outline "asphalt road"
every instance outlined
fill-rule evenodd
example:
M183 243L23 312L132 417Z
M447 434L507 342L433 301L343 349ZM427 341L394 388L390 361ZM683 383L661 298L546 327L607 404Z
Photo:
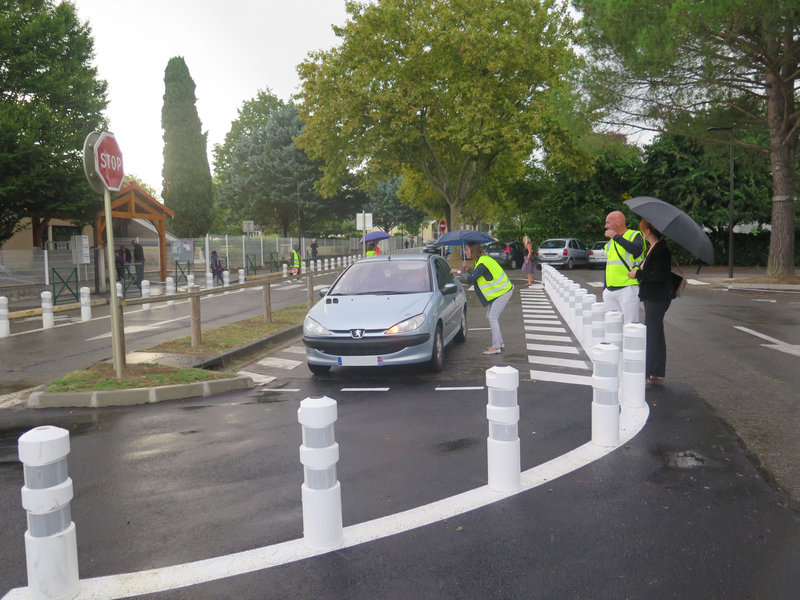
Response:
M734 328L737 324L789 343L799 343L784 331L791 295L767 295L776 302L752 302L758 295L692 289L671 308L667 317L669 355L666 387L648 391L650 417L642 432L613 453L545 485L434 524L328 554L256 572L142 597L171 598L796 598L800 589L800 523L791 499L744 448L742 440L725 424L741 409L738 398L749 401L747 415L756 423L766 388L772 402L784 397L787 421L793 400L797 408L796 369L776 383L781 361L798 357L759 345L768 341ZM240 368L276 378L255 391L121 409L0 410L0 505L5 506L0 521L0 569L0 594L25 584L23 544L25 518L18 502L23 470L16 460L16 438L29 428L46 423L67 428L72 434L70 474L74 481L73 519L78 527L81 578L131 572L221 556L300 538L302 534L297 409L303 397L325 394L339 401L336 436L342 450L337 473L342 484L345 527L412 509L486 484L486 389L440 391L444 388L483 387L485 369L499 363L520 369L522 469L542 464L589 441L591 387L531 379L531 369L557 377L584 373L580 367L537 363L542 354L528 345L545 345L525 321L518 292L501 317L508 351L496 358L481 355L489 340L484 313L471 293L468 342L447 347L445 371L433 375L411 367L387 369L333 369L328 377L310 375L295 340ZM561 343L564 357L579 361L587 359L574 339ZM595 272L578 270L570 274L577 282L599 280ZM342 391L348 388L383 388L387 391Z

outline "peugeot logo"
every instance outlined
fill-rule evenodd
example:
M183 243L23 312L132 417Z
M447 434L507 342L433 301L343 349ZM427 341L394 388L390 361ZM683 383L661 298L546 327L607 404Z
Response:
M350 332L353 339L360 339L363 337L365 330L363 329L351 329Z

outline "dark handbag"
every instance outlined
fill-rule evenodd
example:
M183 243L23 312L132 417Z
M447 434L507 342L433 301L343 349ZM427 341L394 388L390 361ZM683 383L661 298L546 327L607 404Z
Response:
M673 272L670 273L670 277L672 285L672 295L673 299L682 296L687 285L687 281L680 266L676 265L681 274L681 276Z

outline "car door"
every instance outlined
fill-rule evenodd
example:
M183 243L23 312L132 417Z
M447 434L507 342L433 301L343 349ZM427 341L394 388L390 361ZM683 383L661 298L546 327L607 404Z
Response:
M437 285L440 296L441 308L440 312L444 324L444 328L443 332L445 340L449 340L451 336L455 335L456 330L460 323L460 307L456 301L459 293L444 295L442 292L446 284L455 282L454 275L450 273L451 268L449 264L441 258L434 259Z
M579 240L575 240L578 248L579 256L579 262L583 264L588 264L589 253L589 249Z

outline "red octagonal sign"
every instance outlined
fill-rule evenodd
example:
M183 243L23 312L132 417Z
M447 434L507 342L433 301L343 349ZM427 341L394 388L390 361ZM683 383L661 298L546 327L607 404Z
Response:
M110 191L119 191L123 182L124 172L123 167L122 154L114 135L108 132L103 132L95 147L95 163L98 175Z

